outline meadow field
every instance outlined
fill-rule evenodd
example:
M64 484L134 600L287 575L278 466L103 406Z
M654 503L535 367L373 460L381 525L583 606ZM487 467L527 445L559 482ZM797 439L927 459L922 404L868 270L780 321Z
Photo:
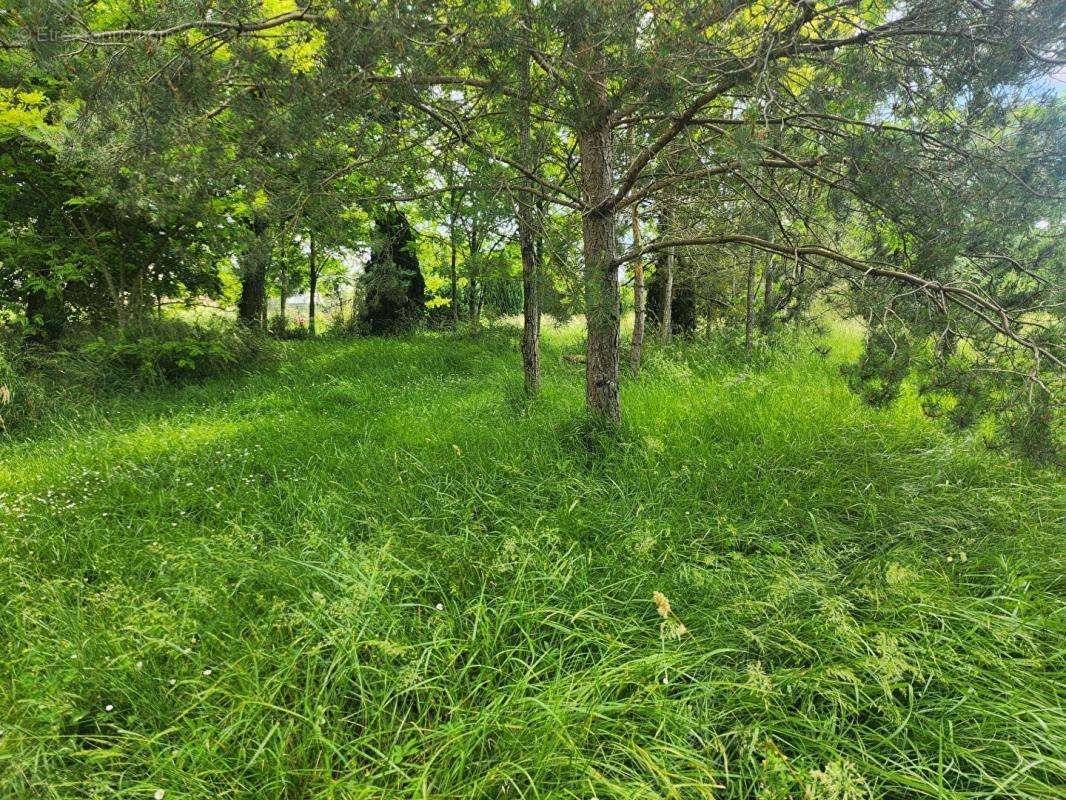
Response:
M583 367L561 358L580 349L580 330L546 328L543 395L531 403L522 396L516 333L502 327L470 340L443 335L288 342L279 362L232 377L81 403L0 448L0 798L315 798L600 798L1058 798L1066 788L1065 490L1061 472L1035 469L924 419L912 399L875 411L850 394L838 370L857 342L838 334L827 357L806 337L759 351L751 366L728 346L693 341L651 353L646 371L622 384L625 423L617 436L599 437L584 423Z

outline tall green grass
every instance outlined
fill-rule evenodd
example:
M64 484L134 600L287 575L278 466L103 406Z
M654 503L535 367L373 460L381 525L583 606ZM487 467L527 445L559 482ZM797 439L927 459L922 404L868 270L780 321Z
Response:
M508 335L289 343L286 365L245 377L115 399L0 448L0 797L24 798L368 798L1054 798L1065 790L1063 482L938 431L906 403L886 412L867 409L847 391L837 371L839 353L823 360L803 341L765 353L748 369L723 347L685 345L652 355L646 372L624 383L625 429L617 439L599 439L582 424L581 368L560 358L578 342L573 328L548 334L544 395L532 404L522 399L516 340ZM670 599L672 617L663 621L651 596L657 590Z

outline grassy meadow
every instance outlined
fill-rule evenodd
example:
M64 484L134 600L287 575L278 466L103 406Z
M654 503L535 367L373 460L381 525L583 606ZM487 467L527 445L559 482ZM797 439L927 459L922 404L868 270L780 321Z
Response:
M617 440L600 439L585 428L581 367L561 357L580 348L580 330L546 330L544 395L532 404L522 399L517 337L505 329L464 340L441 335L286 343L283 361L246 375L81 404L20 439L0 440L0 797L338 800L408 798L796 798L1058 798L1066 791L1066 561L1064 480L942 431L907 400L887 411L869 409L848 391L837 369L855 343L840 333L827 359L806 340L783 343L748 367L729 347L693 342L651 353L646 371L623 386L624 430Z

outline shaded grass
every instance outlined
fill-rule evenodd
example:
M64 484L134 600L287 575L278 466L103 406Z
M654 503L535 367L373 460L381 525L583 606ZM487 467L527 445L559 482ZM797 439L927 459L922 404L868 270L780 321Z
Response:
M1060 476L1029 470L939 433L906 403L886 412L866 409L845 389L835 367L795 341L745 370L723 348L691 345L653 354L645 374L624 384L625 429L615 441L591 441L582 421L581 369L559 358L575 346L573 329L548 335L544 395L534 404L521 400L516 341L503 332L464 342L445 337L293 343L285 366L248 377L112 400L28 441L0 444L0 701L0 795L21 797L150 797L161 787L169 798L594 797L1058 797L1064 786L1063 488ZM661 626L650 595L664 591L689 632L677 639Z

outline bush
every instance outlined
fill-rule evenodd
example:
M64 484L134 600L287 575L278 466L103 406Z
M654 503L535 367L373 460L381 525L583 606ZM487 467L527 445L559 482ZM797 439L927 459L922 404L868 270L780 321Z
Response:
M0 429L6 430L20 423L26 416L30 415L40 398L40 394L34 384L26 381L19 368L15 352L10 352L8 347L0 347Z
M283 317L279 314L271 317L267 327L270 335L277 339L284 340L302 340L310 338L310 331L307 323L302 320L289 317Z
M332 314L326 319L325 335L330 338L345 338L359 335L359 321L357 311L353 311L346 313L343 309L337 313Z
M91 392L104 381L98 361L73 356L70 352L35 345L25 346L18 341L0 341L0 432L8 432L40 419L67 405L76 397L83 398L87 391Z
M164 320L141 323L96 339L80 348L82 353L100 361L109 370L133 377L135 381L148 385L169 382L176 382L220 374L229 370L257 363L273 355L273 345L266 335L251 328L226 324L193 324L180 320Z

